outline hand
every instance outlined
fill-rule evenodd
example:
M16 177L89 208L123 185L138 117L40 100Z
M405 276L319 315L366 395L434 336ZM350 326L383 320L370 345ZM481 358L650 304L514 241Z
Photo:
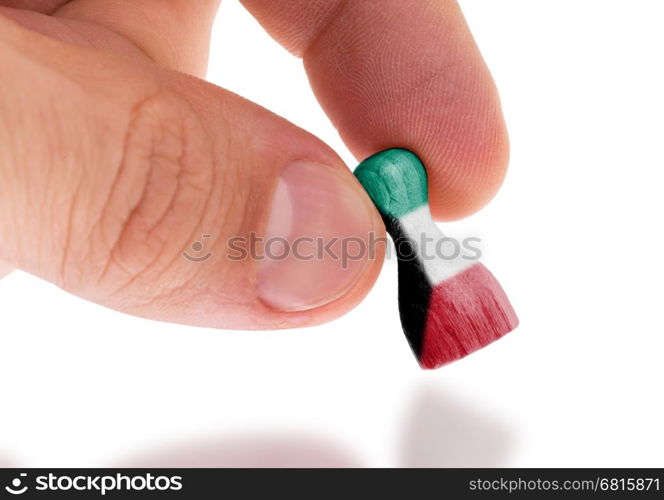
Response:
M243 98L196 78L205 72L210 29L219 0L0 0L0 260L50 281L75 294L128 313L161 320L224 328L275 328L315 324L339 316L359 302L373 284L382 264L382 255L365 254L341 267L339 259L299 260L291 255L282 261L228 258L228 242L235 237L318 236L368 240L370 232L382 238L384 225L362 189L337 155L317 138ZM431 209L437 218L457 218L476 211L494 195L504 176L509 151L497 92L456 3L450 0L366 0L358 2L339 0L244 0L244 4L276 40L302 59L317 98L358 160L388 147L405 147L417 153L429 168ZM191 262L183 254L212 251L205 262Z

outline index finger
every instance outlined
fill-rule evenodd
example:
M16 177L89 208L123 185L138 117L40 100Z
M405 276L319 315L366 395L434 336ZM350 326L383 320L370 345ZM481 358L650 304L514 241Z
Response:
M383 149L401 147L414 151L427 166L432 214L439 219L453 219L473 213L491 199L498 189L505 174L509 153L508 141L497 91L456 0L420 0L413 2L398 0L365 0L358 2L342 0L294 0L287 2L275 2L271 0L242 0L244 4L275 39L303 60L315 94L353 154L361 160Z

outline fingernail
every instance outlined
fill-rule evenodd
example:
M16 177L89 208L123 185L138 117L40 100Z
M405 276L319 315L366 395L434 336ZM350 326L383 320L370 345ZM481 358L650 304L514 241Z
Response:
M339 298L353 288L367 266L371 255L369 251L370 234L374 229L374 211L362 188L350 173L334 167L303 160L288 163L281 172L272 202L257 280L258 295L263 302L272 308L284 311L303 311L322 306Z

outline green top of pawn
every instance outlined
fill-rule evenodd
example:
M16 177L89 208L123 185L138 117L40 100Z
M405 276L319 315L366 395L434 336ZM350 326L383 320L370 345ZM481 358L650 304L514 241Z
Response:
M381 214L398 218L428 204L427 177L425 167L414 153L404 149L394 148L377 153L362 161L355 170L354 174L366 190Z

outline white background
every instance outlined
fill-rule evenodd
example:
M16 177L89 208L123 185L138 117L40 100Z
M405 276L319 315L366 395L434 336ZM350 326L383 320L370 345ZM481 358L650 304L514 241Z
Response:
M400 330L396 298L396 264L389 261L368 298L345 317L321 327L285 332L227 332L164 324L130 317L76 298L19 271L0 281L0 465L33 466L194 465L529 466L664 466L663 396L664 364L662 230L664 175L664 7L660 1L595 1L467 0L461 6L499 86L511 139L512 163L502 191L490 205L471 218L445 226L448 233L483 237L484 263L499 277L520 317L521 327L498 342L463 360L434 372L420 372ZM267 107L327 141L351 166L355 164L310 92L301 62L276 45L235 0L227 0L221 7L214 32L209 79Z

